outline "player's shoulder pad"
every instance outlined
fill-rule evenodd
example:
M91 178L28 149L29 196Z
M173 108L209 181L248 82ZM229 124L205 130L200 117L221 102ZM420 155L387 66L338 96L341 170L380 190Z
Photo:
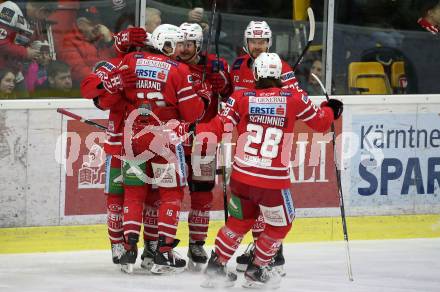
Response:
M165 63L168 63L176 67L178 67L181 63L178 62L170 59L169 59L165 61L167 62Z
M245 58L241 57L242 58L237 58L234 62L232 66L232 70L239 70Z

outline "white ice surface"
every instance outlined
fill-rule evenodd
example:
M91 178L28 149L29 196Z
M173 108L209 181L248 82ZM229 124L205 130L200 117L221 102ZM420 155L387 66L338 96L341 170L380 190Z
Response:
M380 241L350 241L354 282L348 282L345 255L345 244L341 242L290 244L285 244L285 251L287 275L282 281L279 291L318 292L334 291L341 292L380 292L414 291L421 292L440 292L440 238L435 239L388 240ZM138 261L134 275L123 274L111 261L110 251L85 251L81 252L68 252L0 255L0 291L106 291L129 292L144 291L210 291L199 286L204 276L187 272L171 276L154 276L143 274ZM228 291L249 291L241 286L244 281L241 273L234 288L229 288ZM182 255L186 255L186 248L178 248ZM235 268L235 260L231 260L230 268Z

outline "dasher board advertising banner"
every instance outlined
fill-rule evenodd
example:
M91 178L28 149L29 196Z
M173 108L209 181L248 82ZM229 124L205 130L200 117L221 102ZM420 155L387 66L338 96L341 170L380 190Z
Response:
M75 120L67 119L63 121L66 134L65 144L66 169L63 184L64 196L60 210L66 223L79 223L83 221L79 216L75 220L75 216L92 215L101 215L106 213L104 192L105 172L105 154L103 150L103 144L105 140L105 133ZM291 162L291 180L292 184L290 188L295 208L307 208L314 209L337 208L339 201L337 195L337 189L331 133L315 133L302 122L298 122L295 128ZM216 182L213 192L213 203L212 211L221 211L221 217L223 210L223 179L221 175L216 175ZM190 194L186 187L182 211L190 211ZM341 133L341 120L336 122L336 132ZM93 119L93 121L104 125L108 122L104 119ZM227 190L228 198L230 195L229 185ZM218 161L217 166L224 162ZM234 146L231 147L233 153ZM230 154L227 159L231 159Z
M350 125L351 130L355 137L352 146L359 146L357 150L351 159L349 172L349 198L348 202L351 212L372 214L381 213L434 213L440 211L440 111L438 105L419 107L414 112L415 106L400 105L395 107L383 109L386 113L378 113L364 106L351 114Z

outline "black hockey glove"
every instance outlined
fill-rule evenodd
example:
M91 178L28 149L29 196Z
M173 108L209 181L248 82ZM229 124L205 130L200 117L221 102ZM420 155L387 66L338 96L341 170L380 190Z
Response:
M330 107L333 111L334 115L334 120L337 120L341 115L343 111L343 103L340 101L336 99L329 99L328 101L324 101L321 105L321 107L326 106L326 107Z

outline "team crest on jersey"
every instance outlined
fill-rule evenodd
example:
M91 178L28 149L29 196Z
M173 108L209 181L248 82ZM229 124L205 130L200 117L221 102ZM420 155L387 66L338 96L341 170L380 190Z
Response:
M148 79L157 81L162 82L166 82L167 80L169 71L168 70L155 67L151 66L136 66L136 75L141 79Z
M294 72L292 71L285 73L281 75L281 80L284 82L288 81L294 78L295 76L294 77Z
M242 58L240 58L236 60L233 65L233 70L237 70L240 69L241 65L242 64L244 59Z
M233 107L235 103L235 99L231 97L229 97L226 103L230 106Z

